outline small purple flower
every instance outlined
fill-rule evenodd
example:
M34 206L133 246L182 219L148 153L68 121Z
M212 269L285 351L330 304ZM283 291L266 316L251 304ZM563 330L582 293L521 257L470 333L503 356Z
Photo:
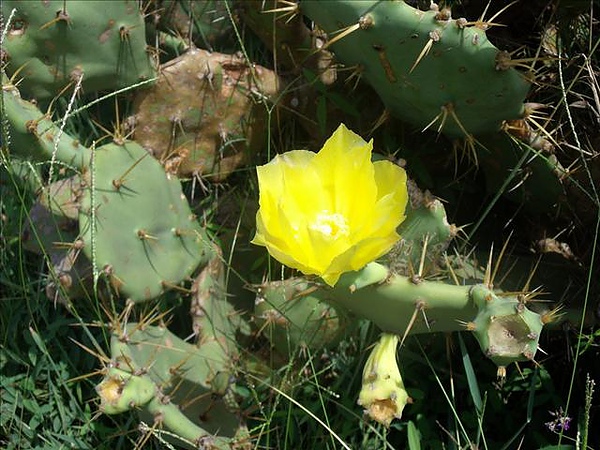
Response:
M564 414L562 407L558 409L560 410L554 412L550 411L549 412L555 419L549 422L546 422L545 425L549 430L556 433L560 433L566 431L570 428L570 424L572 419Z

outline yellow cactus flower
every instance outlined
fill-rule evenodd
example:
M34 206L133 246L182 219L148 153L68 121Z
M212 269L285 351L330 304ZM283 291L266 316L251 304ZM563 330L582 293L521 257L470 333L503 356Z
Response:
M330 286L334 286L343 272L358 270L388 252L400 237L395 230L405 217L405 208L408 199L405 170L389 161L371 162L372 140L368 143L341 124L317 154L304 150L295 150L277 156L265 165L257 167L259 186L259 210L256 217L257 231L252 243L264 246L275 259L306 274L319 275Z

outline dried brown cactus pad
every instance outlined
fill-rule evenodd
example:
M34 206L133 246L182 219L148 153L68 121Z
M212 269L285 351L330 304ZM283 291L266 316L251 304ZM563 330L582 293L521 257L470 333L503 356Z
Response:
M153 87L139 93L134 102L135 114L135 140L162 162L168 172L184 176L201 175L213 181L222 181L232 172L247 162L252 155L266 147L268 109L273 100L281 93L283 82L273 71L258 65L249 65L243 57L210 52L199 49L193 49L161 67L159 79Z

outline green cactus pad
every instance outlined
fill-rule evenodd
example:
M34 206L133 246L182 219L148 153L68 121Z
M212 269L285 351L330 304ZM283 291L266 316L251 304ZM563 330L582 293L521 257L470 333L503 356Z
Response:
M43 114L36 105L22 99L18 89L3 77L2 84L2 117L6 118L7 130L10 137L10 151L20 158L37 160L42 161L55 159L64 163L80 168L89 164L91 152L66 133L61 133L60 128L53 123L48 116Z
M238 330L249 327L240 314L237 313L231 301L232 297L228 292L225 286L225 265L221 249L217 244L212 243L212 256L205 266L195 278L192 287L192 294L190 306L193 331L197 338L197 342L201 344L208 340L215 339L219 341L230 358L236 358L238 354L238 349L236 341L236 334Z
M76 184L71 186L69 195L76 196L75 204L70 205L68 211L55 211L64 221L70 217L78 217L80 237L84 243L83 252L99 271L107 275L116 290L136 302L144 301L156 297L170 287L178 284L190 275L202 262L207 262L212 249L208 239L189 207L177 179L166 174L162 166L137 143L127 142L121 145L113 143L102 146L93 151L81 145L51 122L33 103L22 100L15 86L7 84L3 88L3 110L6 114L12 150L20 157L41 160L54 160L77 168L82 172ZM58 208L54 199L50 204L54 209ZM48 239L54 239L56 232Z
M385 332L396 334L443 332L469 330L474 332L485 354L497 364L503 366L511 362L533 359L543 325L541 315L528 309L518 295L492 291L483 284L465 285L451 285L443 282L422 280L417 277L407 277L391 273L387 267L377 263L371 263L360 271L345 273L333 288L316 284L310 285L295 297L298 302L319 300L335 306L338 311L346 310L359 318L370 320ZM302 280L295 278L263 285L259 296L282 302L286 291L292 291Z
M148 300L159 295L170 286L176 285L189 276L202 263L207 261L210 253L210 244L181 191L181 185L177 178L166 175L161 165L135 142L127 142L122 145L111 143L98 148L94 152L93 163L85 174L88 188L85 192L79 217L79 225L81 236L85 243L85 253L98 269L107 275L118 292L137 302Z
M254 314L257 325L263 334L282 355L287 355L299 348L306 347L314 351L329 345L334 345L341 337L351 322L348 317L341 314L332 306L313 297L302 295L311 290L311 285L302 279L295 282L273 282L265 292L263 296L259 293L256 300Z
M393 114L397 117L421 128L429 126L452 137L491 132L499 129L503 120L520 118L524 111L523 103L529 89L529 82L507 63L508 54L499 51L488 39L484 30L476 26L470 26L465 19L451 20L449 10L420 11L401 1L376 1L341 0L337 1L300 1L300 10L329 34L330 42L345 31L349 33L330 45L338 60L348 67L356 66L358 72L376 91Z
M410 200L406 213L406 218L398 229L401 239L385 258L393 272L409 276L418 270L424 253L423 267L425 272L428 272L437 265L437 261L446 249L456 234L457 227L448 222L444 205L428 191L421 192L413 181L409 181L409 190Z
M101 400L100 409L107 414L114 414L141 408L141 415L157 426L167 430L198 447L201 443L210 444L216 449L230 449L236 439L243 440L246 432L236 413L229 410L223 396L230 391L232 362L220 342L215 339L205 341L198 347L183 341L164 327L135 323L131 323L114 333L111 339L111 351L112 359L102 381L96 388Z
M23 80L19 87L23 93L40 101L56 96L67 84L76 82L82 75L82 87L85 94L101 90L122 88L154 77L155 72L146 49L144 20L137 1L125 0L105 2L101 1L28 1L6 0L2 2L2 15L8 18L13 8L17 10L5 39L3 51L9 60L7 72L11 75L18 71Z

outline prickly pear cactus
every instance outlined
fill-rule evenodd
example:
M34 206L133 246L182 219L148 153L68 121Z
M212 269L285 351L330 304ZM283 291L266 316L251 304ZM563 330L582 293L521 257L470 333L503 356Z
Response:
M185 54L161 67L160 78L154 87L146 91L139 91L135 101L135 139L164 164L168 172L185 176L194 175L204 175L215 181L222 180L234 170L250 160L251 156L264 148L266 135L266 103L273 101L282 90L282 81L274 72L258 65L249 66L240 56L214 53L199 49L192 49Z
M430 270L438 265L438 260L447 248L452 240L456 236L458 228L448 222L446 211L440 200L435 198L429 191L422 192L414 182L409 180L408 184L410 201L407 207L407 217L398 229L401 239L385 258L394 272L409 276L421 270Z
M146 416L155 427L172 432L181 439L178 443L187 442L193 448L209 448L220 449L243 448L248 433L235 410L236 405L232 397L232 355L228 355L218 340L207 340L199 347L186 343L162 326L153 326L143 323L131 323L119 330L115 330L111 339L111 360L104 372L104 378L96 388L101 400L100 409L107 414L116 414L136 410L142 410L142 417Z
M439 342L458 331L469 340L461 349L466 376L454 377L452 394L470 391L477 415L471 412L449 433L468 441L474 429L480 440L484 416L475 388L487 380L472 377L467 357L488 358L502 376L514 361L537 365L527 397L537 395L540 338L553 321L597 324L592 278L596 232L598 160L588 126L577 123L586 113L595 118L590 91L594 59L580 50L590 40L579 36L577 46L565 45L565 32L543 24L540 47L534 50L515 27L507 27L511 45L526 44L519 61L486 34L498 15L470 22L431 2L427 12L408 6L425 1L373 0L211 0L3 1L2 16L11 20L2 35L1 165L13 170L0 173L0 191L11 178L20 199L0 204L1 222L19 222L11 243L0 231L1 263L9 262L0 290L26 302L8 302L10 314L35 299L32 287L44 282L47 297L70 308L42 318L72 313L68 331L40 333L46 324L32 320L30 335L39 350L46 350L44 337L55 336L62 357L74 339L101 361L96 388L101 413L123 417L87 416L71 429L86 430L99 417L98 436L117 435L133 445L131 423L142 432L134 447L145 448L150 439L189 449L312 448L338 436L339 414L329 415L358 374L353 364L366 359L354 411L389 427L393 420L405 420L393 433L408 429L409 448L425 427L403 415L406 405L408 414L434 424L444 413L409 363L401 376L397 352L428 337L424 355L436 377L446 349ZM385 156L371 169L371 143L359 176L349 151L361 138L337 141L335 155L316 168L308 163L327 129L347 120ZM305 393L322 402L331 433L297 443L289 419L304 403ZM20 354L7 339L0 347L0 366L10 364L9 373L47 360L58 381L80 362L53 364L51 352ZM41 254L48 271L19 267L36 274L15 284L5 242L14 255L23 248ZM497 240L524 222L532 224L513 247L505 244L495 265L475 248ZM380 448L365 433L344 426L338 437L357 448ZM450 141L465 144L478 167L457 160L451 175ZM189 200L179 178L216 181ZM107 99L128 108L127 138L121 127L121 117L110 117ZM533 113L558 91L563 96L547 118ZM99 146L100 131L117 122L112 142ZM312 265L331 256L329 267L315 269L299 262L306 253ZM270 172L266 158L286 163L280 177ZM526 11L513 1L501 14L512 18ZM431 191L422 191L403 175L393 160ZM324 424L314 416L301 422L302 432ZM542 52L547 52L543 73L532 71ZM482 13L472 2L461 2L466 14ZM548 96L547 85L558 79L565 85ZM383 333L366 357L372 331ZM581 345L587 337L579 327L577 352L588 352ZM592 35L591 14L578 21ZM44 424L57 440L74 438L48 427ZM464 240L453 242L462 229L450 222L465 223ZM414 133L403 124L444 135ZM21 381L11 373L7 392ZM0 447L8 442L1 420ZM74 90L73 101L67 105L64 93ZM31 413L15 402L22 418ZM516 70L532 60L529 73ZM494 396L503 392L488 379ZM463 403L446 396L445 406ZM262 233L268 217L273 233ZM242 166L266 163L257 171ZM242 52L228 55L230 43ZM484 356L469 353L478 344ZM533 79L545 80L530 92ZM568 207L577 213L565 221ZM459 357L446 352L451 365ZM48 302L35 302L41 313ZM55 113L68 108L61 121Z
M155 73L152 62L146 49L144 20L137 1L125 0L107 2L97 1L70 1L54 0L41 2L8 0L2 2L2 16L8 19L12 10L16 10L2 50L9 62L7 69L9 76L17 73L23 79L20 88L24 95L41 101L51 99L68 86L80 81L84 92L89 93L107 89L118 89L153 78Z
M389 266L372 262L360 271L344 273L335 286L328 288L318 283L308 283L297 278L265 284L258 290L257 305L265 303L294 308L292 301L307 303L314 308L322 302L335 306L337 311L345 311L360 318L367 318L385 332L400 335L468 330L474 331L483 350L497 365L504 366L512 361L533 360L543 325L551 321L552 314L534 312L527 308L527 295L503 294L492 289L489 275L484 275L482 283L467 285L455 284L427 280L423 277L425 268L434 266L437 261L422 257L423 252L441 255L441 250L436 251L436 245L443 249L451 237L456 234L455 228L447 223L444 206L439 202L412 186L411 208L407 208L407 217L398 229L405 233L397 248L387 255ZM438 271L436 276L444 278L450 276ZM426 246L430 238L431 248Z
M54 160L80 170L82 182L78 207L79 237L83 242L82 250L93 265L95 273L105 275L117 291L135 302L149 300L188 278L199 265L208 261L212 248L208 238L191 211L186 198L182 195L180 180L166 174L159 162L153 158L136 142L110 143L91 151L63 132L31 103L21 99L15 87L9 84L3 91L3 101L14 150L21 157L32 156L41 160Z
M319 300L347 310L358 317L368 319L386 332L401 335L416 333L445 332L467 330L475 331L484 352L499 365L504 366L511 362L533 359L543 324L542 315L529 310L523 302L518 300L514 295L506 297L484 285L456 286L437 281L428 281L394 274L385 266L372 262L359 272L344 274L334 288L330 289L315 286L304 295L304 299ZM263 286L261 296L275 296L282 287L277 283L271 286ZM289 290L299 281L291 278L286 284Z
M310 348L313 352L328 346L335 345L344 334L352 329L353 322L349 317L332 306L306 294L314 289L306 280L295 280L270 283L265 290L259 288L255 303L254 316L257 324L262 333L282 355L287 356L299 348Z
M73 167L81 167L88 166L90 162L91 152L67 133L62 132L59 126L53 123L50 115L42 113L36 105L22 99L19 90L4 76L2 82L2 100L3 116L8 136L10 136L10 153L24 160L49 161L58 161Z
M486 24L481 22L469 23L466 19L452 19L449 8L439 8L434 3L430 11L419 11L403 1L373 1L340 0L336 1L300 1L300 10L329 34L329 42L338 60L364 78L377 92L393 115L422 129L430 127L452 137L499 131L502 121L521 117L524 113L524 102L530 83L512 67L509 54L496 48L488 39L485 32Z
M495 295L483 287L477 286L472 289L471 294L478 308L478 313L474 320L467 324L467 329L473 332L480 344L485 354L500 367L505 366L513 362L520 361L533 360L538 348L539 337L544 325L543 317L527 308L525 302L518 299L502 298Z
M210 252L210 242L181 192L181 185L178 179L167 175L160 164L155 160L136 142L126 142L121 145L108 144L94 150L93 166L85 173L87 189L81 203L79 226L81 237L86 244L84 251L118 292L134 301L144 301L156 297L169 288L175 286L190 275L203 262L208 260Z

